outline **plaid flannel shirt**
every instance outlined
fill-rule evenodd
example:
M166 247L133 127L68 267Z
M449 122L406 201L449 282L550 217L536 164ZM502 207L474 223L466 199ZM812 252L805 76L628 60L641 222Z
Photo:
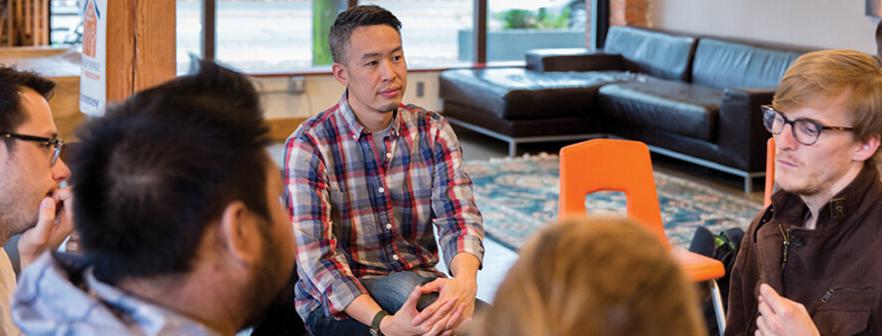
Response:
M295 286L296 308L304 321L315 308L322 307L326 316L346 317L344 310L356 297L367 293L359 278L382 276L399 271L413 271L425 276L443 276L435 267L438 261L438 250L432 224L438 227L439 240L447 266L458 253L470 253L482 261L484 251L482 218L472 195L472 181L463 169L461 148L451 127L441 115L413 106L399 106L384 141L386 151L376 151L373 136L362 127L349 106L345 92L337 105L311 118L298 128L286 141L284 176L286 185L285 198L298 243L297 256L299 279Z

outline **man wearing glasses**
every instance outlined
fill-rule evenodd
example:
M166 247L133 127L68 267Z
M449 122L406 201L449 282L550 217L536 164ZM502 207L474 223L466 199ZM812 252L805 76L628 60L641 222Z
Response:
M882 192L882 185L877 167L882 125L882 70L874 58L864 53L846 50L828 50L804 54L786 72L770 106L762 107L764 126L774 135L776 146L775 181L779 189L772 197L772 204L759 215L750 226L738 254L731 278L727 335L849 335L882 334Z
M56 248L72 230L71 209L71 194L69 190L59 188L59 183L70 177L70 170L59 157L64 144L57 136L57 132L47 100L54 89L54 83L33 73L0 66L0 218L0 245L5 245L13 235L21 234L18 246L22 269L48 248ZM0 249L0 332L9 335L18 334L10 318L10 300L16 284L14 271L9 258L4 250Z

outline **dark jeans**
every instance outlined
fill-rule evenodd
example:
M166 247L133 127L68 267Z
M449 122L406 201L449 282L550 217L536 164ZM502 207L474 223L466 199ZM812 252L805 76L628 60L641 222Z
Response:
M392 314L400 309L410 293L415 287L429 282L435 279L434 277L423 277L413 272L394 272L387 276L360 280L371 296L384 310ZM324 315L321 307L311 312L306 322L308 328L314 336L347 335L369 335L369 326L361 323L354 319L350 318L339 320ZM437 292L421 296L416 307L421 310L435 301L438 296ZM487 304L476 300L476 308Z

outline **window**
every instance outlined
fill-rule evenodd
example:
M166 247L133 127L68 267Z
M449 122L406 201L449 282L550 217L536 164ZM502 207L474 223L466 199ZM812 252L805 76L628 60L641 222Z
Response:
M402 24L403 47L409 68L442 67L472 63L473 59L473 0L427 0L413 1L391 0L366 0L359 4L374 4L386 8L398 17Z
M81 4L79 0L52 0L50 4L50 43L53 45L65 45L76 46L81 45L82 39L82 20L80 16L80 8Z
M453 66L471 65L477 62L509 61L523 62L526 50L538 48L586 47L586 0L228 0L178 0L178 67L183 67L193 53L197 55L201 41L200 23L204 20L215 24L204 28L215 37L215 43L205 46L206 57L251 74L300 72L313 70L326 71L331 62L327 39L328 30L336 15L354 3L379 5L392 11L403 23L402 38L409 68L443 68ZM216 11L202 9L196 4L216 2ZM486 40L486 45L476 45L477 40ZM476 23L476 16L484 19Z
M518 1L500 0L489 0L488 7L487 61L500 61L524 60L525 53L531 49L548 48L586 47L586 0L522 0Z
M308 0L269 0L257 1L235 0L217 0L217 58L220 62L249 73L294 71L293 70L313 67L312 28L314 5L323 5L332 1Z
M192 66L191 62L196 59L201 58L202 32L202 26L201 24L203 9L201 0L177 0L176 5L176 53L177 73L181 74L190 72Z

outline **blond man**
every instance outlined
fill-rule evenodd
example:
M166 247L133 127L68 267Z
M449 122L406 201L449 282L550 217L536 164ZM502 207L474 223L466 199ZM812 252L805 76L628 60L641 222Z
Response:
M741 246L731 278L727 335L849 335L882 333L882 231L882 184L875 164L882 131L882 70L872 56L860 52L847 50L827 50L804 54L786 72L771 106L763 106L764 124L776 140L775 181L780 190L772 196L772 204L753 221Z

